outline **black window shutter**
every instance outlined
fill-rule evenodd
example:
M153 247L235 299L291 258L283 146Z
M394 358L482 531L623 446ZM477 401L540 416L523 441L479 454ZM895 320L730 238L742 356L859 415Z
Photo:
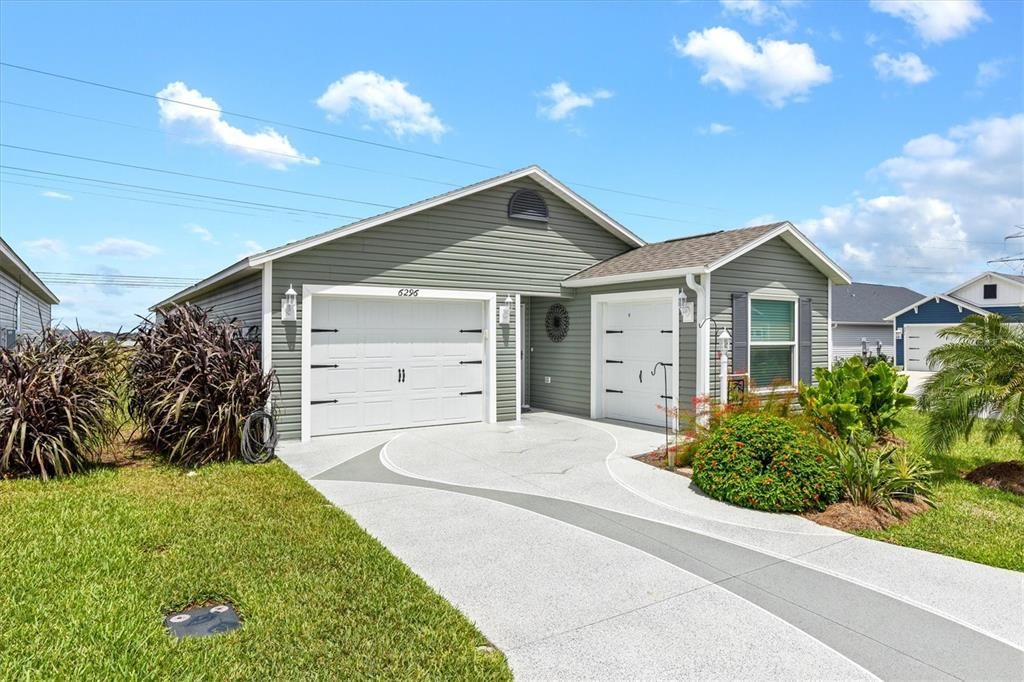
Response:
M747 293L732 293L732 372L738 374L744 374L748 372L749 343L749 314L748 310L749 300Z
M811 383L813 377L812 364L812 299L808 297L801 297L799 302L798 359L798 379L807 384Z

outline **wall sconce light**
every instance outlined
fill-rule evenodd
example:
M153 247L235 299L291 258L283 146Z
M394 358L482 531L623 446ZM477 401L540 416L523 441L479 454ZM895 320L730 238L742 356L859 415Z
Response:
M504 305L499 307L499 324L510 324L511 318L511 308L514 302L512 295L507 295L504 301Z
M694 320L694 304L688 300L685 290L681 288L679 291L677 298L677 302L680 316L683 323L692 323Z
M290 284L288 291L285 292L285 296L281 302L281 320L285 322L295 322L297 319L297 293Z

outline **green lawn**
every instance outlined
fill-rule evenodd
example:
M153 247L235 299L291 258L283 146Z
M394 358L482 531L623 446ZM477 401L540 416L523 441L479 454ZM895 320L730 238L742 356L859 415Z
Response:
M475 650L486 641L473 625L365 532L277 460L267 465L213 465L190 477L180 469L152 464L96 471L61 481L0 481L0 522L3 531L0 565L0 679L510 679L503 656ZM161 625L166 610L206 598L225 598L236 604L245 619L242 630L209 638L175 642Z
M917 515L904 524L892 527L885 531L863 531L863 536L953 556L972 561L1024 572L1024 497L979 486L962 480L961 474L988 462L1022 458L1020 446L1016 441L1005 441L995 446L987 446L979 433L975 433L970 442L959 442L946 456L924 451L921 442L926 416L909 410L905 415L905 427L897 433L908 442L908 446L923 453L940 472L937 476L935 500L939 508Z

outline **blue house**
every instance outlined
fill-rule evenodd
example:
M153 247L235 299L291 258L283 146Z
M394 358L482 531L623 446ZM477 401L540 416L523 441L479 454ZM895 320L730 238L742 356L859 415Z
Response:
M944 293L926 297L884 318L892 321L895 335L895 354L896 364L912 371L929 371L936 369L928 363L928 354L936 347L944 343L938 332L962 321L970 315L998 314L1011 321L1024 322L1024 276L991 272L986 272Z

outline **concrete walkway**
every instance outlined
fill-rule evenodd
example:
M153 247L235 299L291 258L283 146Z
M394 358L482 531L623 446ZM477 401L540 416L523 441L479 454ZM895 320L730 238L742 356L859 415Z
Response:
M653 449L664 437L654 430L534 412L518 426L476 424L326 438L282 447L281 457L466 614L505 655L520 679L726 678L787 679L1021 679L1024 664L1024 575L859 538L793 516L768 514L732 507L706 498L683 477L636 462L629 456Z

